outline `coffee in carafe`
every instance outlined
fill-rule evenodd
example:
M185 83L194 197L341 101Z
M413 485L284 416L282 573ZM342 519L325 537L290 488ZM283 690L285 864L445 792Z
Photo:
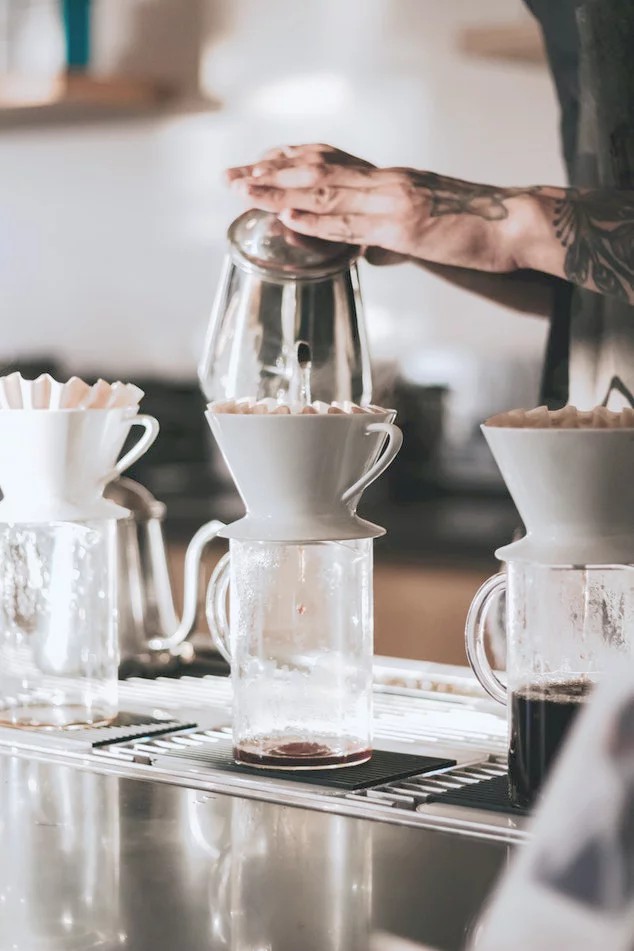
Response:
M591 680L577 679L541 685L531 685L515 690L511 695L509 704L510 730L508 765L510 798L514 804L526 807L530 805L542 785L551 766L555 761L570 728L594 686Z

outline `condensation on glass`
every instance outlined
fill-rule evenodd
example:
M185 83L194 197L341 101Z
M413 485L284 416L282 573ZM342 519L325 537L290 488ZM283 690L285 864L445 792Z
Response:
M115 586L116 524L114 520L0 525L0 723L35 728L65 728L108 723L116 716L118 657Z

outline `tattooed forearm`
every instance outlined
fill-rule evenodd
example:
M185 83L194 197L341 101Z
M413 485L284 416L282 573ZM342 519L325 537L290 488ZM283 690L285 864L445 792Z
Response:
M571 189L554 202L553 222L557 238L566 250L564 262L564 273L569 280L580 285L594 287L602 293L630 301L634 300L634 192L609 189L586 191Z
M475 216L491 221L506 219L509 215L508 200L519 195L535 194L540 191L540 187L503 189L493 186L476 184L450 178L427 172L416 173L416 184L428 190L430 202L429 216L435 218L449 215L466 214Z
M260 162L228 171L230 183L252 206L277 215L286 227L300 235L359 246L374 260L411 260L496 274L528 270L565 278L587 288L634 303L634 191L565 189L557 187L508 188L472 183L426 171L399 167L381 168L322 143L276 149Z
M535 196L547 219L545 232L540 239L544 246L539 248L537 268L545 264L550 273L560 273L573 283L634 303L634 192L615 189L584 190L551 188L542 186L507 189L469 183L425 172L417 174L417 184L428 192L430 219L458 215L475 216L490 222L502 222L514 213L512 199L524 196ZM550 260L560 260L558 266L546 264ZM530 245L533 236L527 234L526 243ZM563 266L560 257L562 247L564 251Z

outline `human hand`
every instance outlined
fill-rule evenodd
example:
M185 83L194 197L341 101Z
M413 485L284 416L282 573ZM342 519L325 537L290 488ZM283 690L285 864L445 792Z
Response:
M227 177L231 187L254 207L276 213L285 225L297 233L328 240L360 245L371 262L382 263L411 258L490 271L507 271L517 267L513 237L518 228L508 228L511 202L519 203L529 190L505 189L472 184L408 168L379 168L366 161L327 145L313 144L273 149L255 164L228 170Z
M285 146L271 149L260 158L254 165L228 169L226 175L228 181L236 193L243 195L249 202L250 206L278 213L281 220L292 230L298 233L322 237L310 229L310 223L304 221L305 227L303 231L300 224L296 225L292 223L292 209L282 208L285 198L282 189L279 195L274 193L277 189L266 189L259 180L262 169L268 169L272 163L283 163L288 160L294 165L310 164L324 164L349 168L370 169L376 168L371 163L331 146L320 144L313 145ZM406 259L403 255L388 251L378 247L362 246L362 253L374 265L398 263ZM287 194L285 199L292 200L292 194ZM342 238L328 239L342 241Z

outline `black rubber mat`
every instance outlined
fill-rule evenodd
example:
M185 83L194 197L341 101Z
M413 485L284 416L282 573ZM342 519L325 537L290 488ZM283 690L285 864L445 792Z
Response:
M245 774L260 778L268 778L354 791L457 765L455 760L423 756L389 751L375 750L370 760L362 764L335 769L311 770L279 770L249 767L233 762L231 746L220 743L205 749L187 748L176 750L156 749L158 754L185 760L229 772Z
M475 808L518 816L526 816L530 814L530 810L512 805L509 799L508 788L508 779L506 775L501 775L475 783L471 783L459 789L451 790L431 796L428 801L457 806Z

